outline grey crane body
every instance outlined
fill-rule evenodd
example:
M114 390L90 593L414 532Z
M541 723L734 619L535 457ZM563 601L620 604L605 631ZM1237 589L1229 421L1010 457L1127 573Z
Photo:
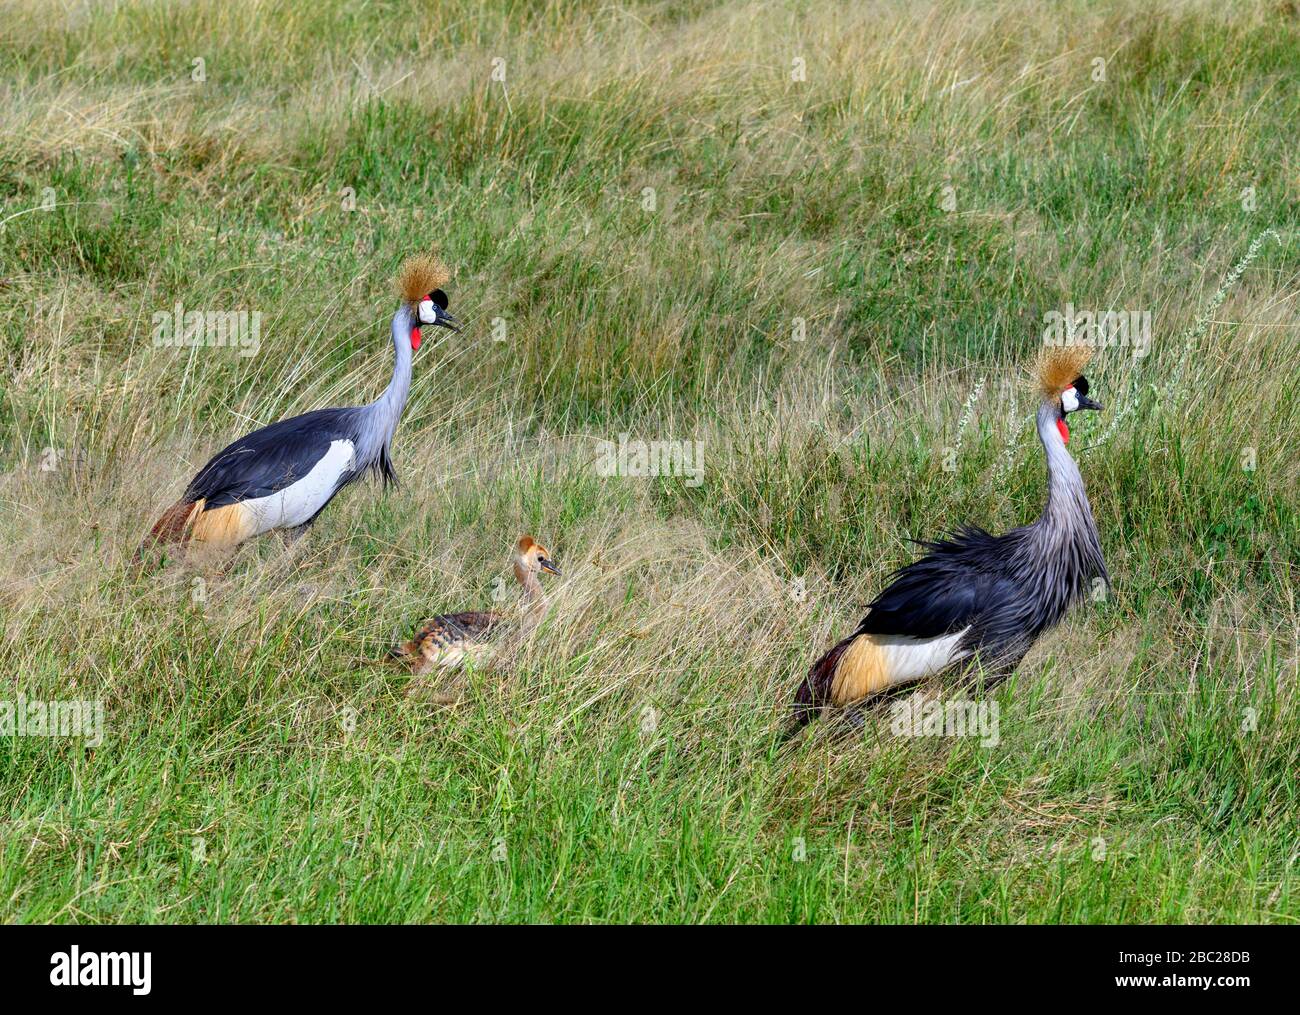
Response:
M283 420L245 435L216 454L196 476L185 492L186 502L204 500L206 510L262 498L282 491L308 475L336 440L347 442L353 449L349 460L341 464L324 500L316 507L317 514L340 489L370 470L381 476L386 484L397 482L390 454L391 442L408 396L412 369L410 338L412 324L410 308L402 306L392 318L392 333L396 356L391 381L379 398L365 406L321 409Z
M1079 470L1066 448L1061 400L1046 399L1039 408L1036 422L1047 460L1048 497L1037 521L998 536L969 525L945 539L923 543L929 553L894 573L888 586L870 605L858 627L811 666L795 697L795 714L801 723L809 721L823 705L850 703L860 697L927 674L978 662L990 682L1010 674L1037 638L1060 621L1071 605L1089 591L1095 578L1109 581L1097 530ZM1077 408L1101 408L1086 397L1087 380L1079 377L1079 394L1069 388Z
M891 585L873 602L858 632L932 637L968 628L960 646L996 668L1010 670L1040 635L1058 623L1074 601L1087 592L1094 578L1108 579L1095 523L1080 473L1056 427L1057 409L1046 402L1038 411L1037 428L1047 456L1048 500L1038 520L997 537L977 527L963 527L948 539L923 544L932 552L895 573Z
M410 390L413 352L419 347L421 324L459 330L453 317L446 312L447 298L438 286L446 279L446 270L432 257L415 257L405 263L398 283L402 300L390 323L395 359L390 383L376 400L364 406L316 410L278 422L245 435L217 453L189 483L182 497L155 524L140 552L153 542L194 541L228 547L273 529L301 530L315 520L341 489L369 471L381 476L386 486L397 481L389 449Z

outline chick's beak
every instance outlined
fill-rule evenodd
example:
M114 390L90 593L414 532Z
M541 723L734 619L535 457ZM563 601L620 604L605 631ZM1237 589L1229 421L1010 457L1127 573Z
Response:
M557 576L561 576L561 572L553 562L547 558L542 557L537 561L541 570Z

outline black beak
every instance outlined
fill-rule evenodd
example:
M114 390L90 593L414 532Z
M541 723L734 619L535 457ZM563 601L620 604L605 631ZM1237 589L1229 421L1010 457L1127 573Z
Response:
M461 331L459 323L453 315L439 308L437 312L437 319L434 326L443 327L458 333Z
M1080 409L1089 409L1099 411L1103 409L1103 405L1086 396L1078 396L1078 404Z
M544 571L557 576L561 576L561 572L552 561L543 557L538 559L539 568Z

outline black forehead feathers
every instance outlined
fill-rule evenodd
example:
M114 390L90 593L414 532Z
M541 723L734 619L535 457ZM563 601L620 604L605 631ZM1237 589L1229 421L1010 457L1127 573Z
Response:
M1071 384L1081 396L1087 396L1089 389L1089 383L1086 377L1081 375Z
M448 306L448 298L444 291L438 289L430 293L428 298L441 309L446 310Z

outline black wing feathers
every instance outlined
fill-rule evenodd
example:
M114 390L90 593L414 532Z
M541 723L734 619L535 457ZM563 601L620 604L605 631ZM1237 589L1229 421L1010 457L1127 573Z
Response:
M868 613L859 626L858 633L907 636L917 638L931 638L956 632L970 625L993 604L1015 593L1015 588L1002 569L1009 547L1002 545L1005 537L996 537L977 527L963 527L947 539L920 543L931 551L927 555L895 572L889 585L870 605Z
M350 426L352 409L322 409L281 421L253 432L237 440L213 457L194 478L186 492L186 500L204 499L206 509L271 495L303 478L328 451L333 440L357 440ZM345 482L352 477L345 473Z
M395 488L400 486L397 474L391 458L388 446L384 445L380 450L380 454L373 467L378 473L382 479L384 488L387 489L391 486Z

